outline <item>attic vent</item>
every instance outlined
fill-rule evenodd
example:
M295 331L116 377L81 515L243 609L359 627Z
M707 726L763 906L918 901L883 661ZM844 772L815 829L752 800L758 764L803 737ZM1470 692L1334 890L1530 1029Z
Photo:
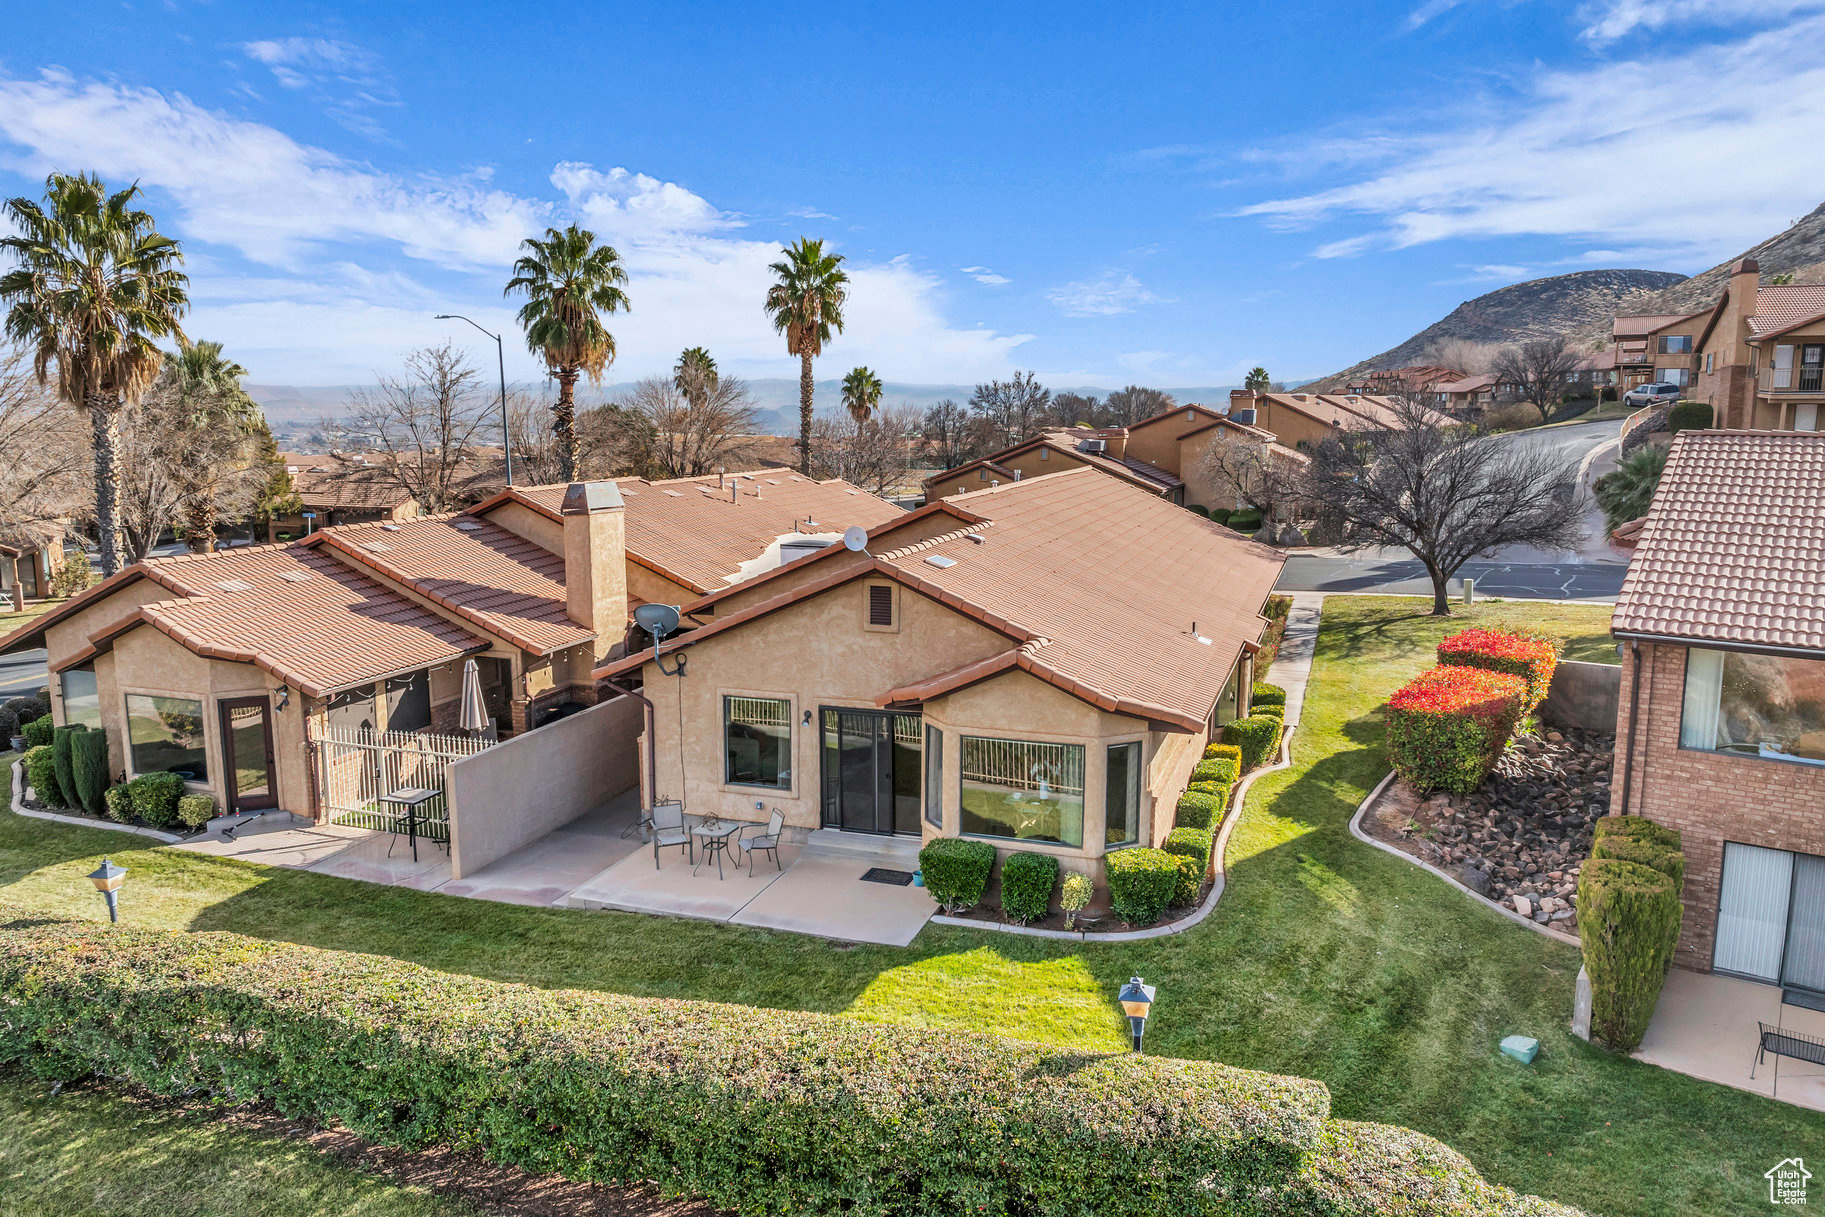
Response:
M681 492L667 488L663 493L670 497L685 497Z
M472 532L480 530L481 526L477 521L466 519L455 521L453 527L459 530Z
M232 579L217 582L215 586L224 592L243 592L253 590L251 584L239 579Z
M386 543L376 540L373 540L361 543L360 547L369 551L379 553L389 551L392 547Z
M978 545L984 543L984 538L981 534L974 532L969 532L964 535L966 539Z
M891 585L881 584L869 585L868 624L872 626L891 626L893 622L893 593Z
M956 565L956 560L942 555L929 555L923 560L928 564L941 569L946 569Z
M309 577L305 571L290 570L279 572L276 577L287 582L298 583L306 581Z

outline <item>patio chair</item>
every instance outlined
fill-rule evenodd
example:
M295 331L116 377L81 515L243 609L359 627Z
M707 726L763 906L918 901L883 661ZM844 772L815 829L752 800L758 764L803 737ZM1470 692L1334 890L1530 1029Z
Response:
M777 869L784 871L779 858L778 848L783 831L783 813L777 808L773 808L765 832L753 837L746 837L738 841L740 850L748 857L751 877L754 869L754 853L759 852L767 852L773 857Z
M687 850L687 858L694 859L691 837L686 828L682 803L677 801L655 803L652 809L652 837L656 870L660 868L659 850L663 847L679 846Z

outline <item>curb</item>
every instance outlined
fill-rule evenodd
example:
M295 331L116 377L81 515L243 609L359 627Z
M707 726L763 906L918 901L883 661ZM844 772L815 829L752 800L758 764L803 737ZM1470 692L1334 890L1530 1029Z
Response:
M143 827L118 824L111 821L100 821L87 817L78 817L24 808L22 803L24 792L23 759L12 763L12 794L10 808L13 813L21 816L75 826L142 835L166 844L175 844L190 838Z
M1349 831L1357 839L1404 861L1424 869L1469 897L1482 907L1490 909L1517 924L1561 943L1581 949L1581 941L1578 937L1553 929L1522 917L1512 909L1496 903L1477 894L1442 869L1366 834L1360 827L1360 822L1367 810L1394 780L1397 774L1391 770L1361 803L1349 821Z

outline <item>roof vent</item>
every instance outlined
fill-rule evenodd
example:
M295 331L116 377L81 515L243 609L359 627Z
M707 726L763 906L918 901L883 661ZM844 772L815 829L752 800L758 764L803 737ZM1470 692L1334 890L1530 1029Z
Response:
M1101 439L1084 440L1081 446L1082 450L1087 453L1098 454L1105 453L1107 446L1106 440Z
M360 547L369 551L377 553L389 551L392 547L384 542L377 540L371 540L366 542L361 543Z
M482 524L472 519L459 519L453 523L453 527L459 530L472 532L480 530Z
M307 572L299 570L278 571L276 577L287 582L298 583L306 581L309 577Z
M947 556L933 554L928 556L923 560L928 564L940 569L946 569L956 565L956 560Z
M974 532L970 532L965 534L966 539L978 545L983 544L985 539L981 534Z
M670 497L685 497L681 492L671 489L666 489L663 493Z
M766 482L771 485L779 485L780 483L777 479L771 478L766 478Z
M380 526L383 531L396 532L400 531L400 526L395 523L385 523Z
M227 592L243 592L253 590L252 585L242 580L236 579L218 581L215 585L218 589Z

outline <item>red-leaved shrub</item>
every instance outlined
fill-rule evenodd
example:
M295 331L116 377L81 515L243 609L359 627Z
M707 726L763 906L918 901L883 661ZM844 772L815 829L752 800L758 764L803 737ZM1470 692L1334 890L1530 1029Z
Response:
M1451 665L1427 670L1396 692L1388 702L1385 719L1390 762L1407 780L1424 793L1440 788L1452 793L1469 793L1479 786L1502 752L1523 714L1528 688L1523 678L1479 668Z
M1525 714L1532 711L1547 696L1558 659L1558 650L1552 642L1542 637L1510 630L1471 628L1445 638L1438 646L1437 657L1440 664L1472 667L1518 676L1527 683Z

